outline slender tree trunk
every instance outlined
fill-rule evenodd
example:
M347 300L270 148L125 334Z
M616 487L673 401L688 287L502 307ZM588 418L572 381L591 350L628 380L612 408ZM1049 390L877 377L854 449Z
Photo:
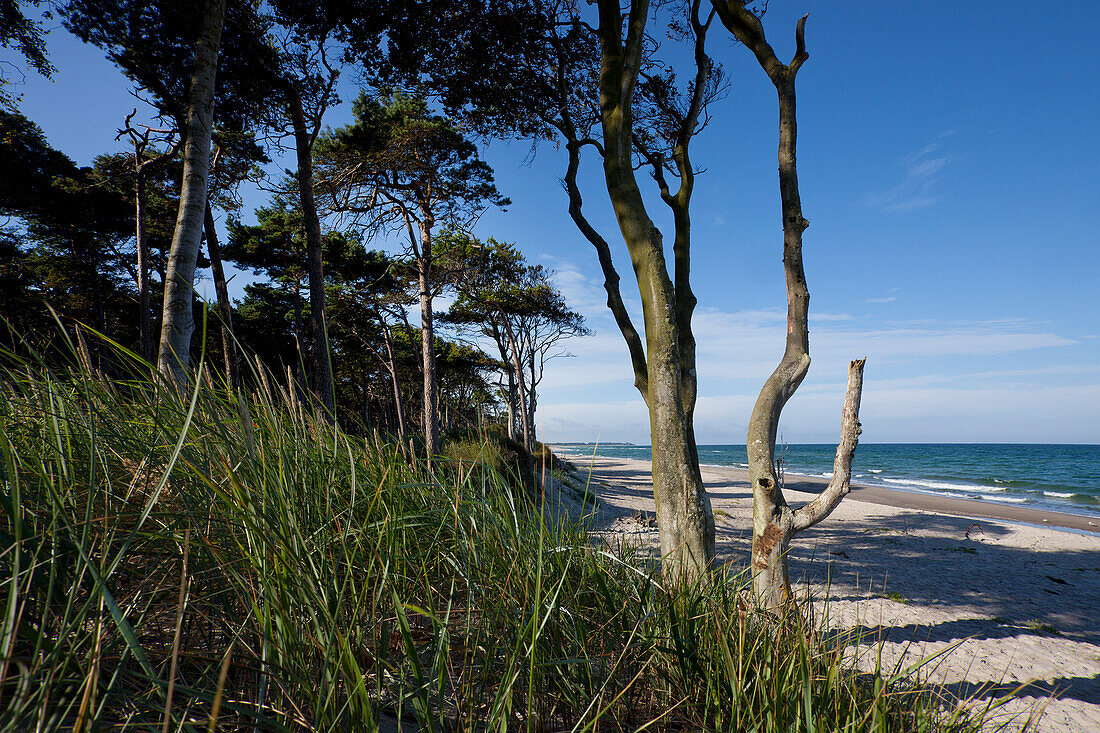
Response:
M315 395L323 408L325 418L331 422L334 418L334 389L326 321L326 298L321 228L314 192L314 178L312 162L313 140L307 128L301 97L292 85L288 85L289 110L294 130L297 164L297 175L300 203L305 223L310 301L310 313L314 347L312 369Z
M395 368L391 375L392 384L394 393L394 404L397 427L399 437L403 442L407 433L405 412L400 380Z
M236 391L240 385L238 359L235 341L233 337L232 312L222 260L212 210L208 203L206 207L205 220L205 231L217 297L219 314L221 322L221 332L226 374L231 390Z
M793 73L788 80L778 85L780 114L779 168L784 238L784 265L788 304L787 341L784 355L780 363L761 389L749 422L747 444L750 480L754 497L752 563L754 594L760 606L773 610L781 609L790 600L790 591L787 549L794 530L794 513L785 502L775 469L775 443L782 409L804 379L810 364L808 329L809 294L802 262L802 233L808 225L802 214L797 182L795 151L796 135Z
M649 403L653 465L652 470L662 555L666 560L666 575L684 581L694 579L711 567L714 557L715 527L709 498L701 481L688 418L682 403L679 362L675 331L667 320L657 319L650 323L647 318L646 331L649 383Z
M533 438L528 410L528 395L525 383L524 368L520 361L519 350L510 324L505 320L505 333L512 356L512 369L515 375L515 380L518 393L516 400L519 406L524 447L529 454L533 454L534 450Z
M146 172L144 164L139 161L136 166L135 199L135 230L137 257L139 308L139 346L141 357L151 364L154 359L152 340L152 307L149 283L150 275L150 255L145 230L145 184Z
M392 346L392 337L388 326L383 325L383 331L388 363L388 370L391 378L394 395L394 404L399 440L404 443L406 431L405 415L400 380Z
M439 449L439 414L436 365L434 345L433 298L431 283L431 222L421 224L421 256L418 263L418 278L421 318L423 377L423 426L427 456L429 460L436 455Z
M516 438L515 422L516 418L516 390L515 381L511 367L508 366L507 416L508 414L507 436L514 441Z
M149 171L177 153L178 145L150 160L143 160L147 140L143 139L135 145L135 238L137 258L137 285L139 296L139 353L146 362L153 364L156 358L153 345L153 334L154 322L152 310L150 281L151 269L151 260L146 232L146 187ZM177 126L181 129L185 128L182 119Z
M528 365L528 372L530 377L528 393L528 400L527 417L532 444L533 446L536 438L535 413L537 405L536 386L535 355L533 351L529 354Z
M534 453L533 437L531 429L527 404L527 394L521 369L517 375L517 400L520 410L520 417L522 425L522 432L523 444L528 453Z
M179 387L187 382L190 365L190 343L194 328L192 308L194 277L204 226L213 122L214 87L225 9L225 0L207 0L195 53L195 67L189 89L189 105L186 124L187 134L184 151L184 166L179 211L171 245L166 276L158 365L159 370Z
M508 421L506 434L509 439L515 440L516 392L516 387L514 373L508 353L504 337L497 326L493 323L491 334L497 346L501 361L505 368L508 384L506 402Z

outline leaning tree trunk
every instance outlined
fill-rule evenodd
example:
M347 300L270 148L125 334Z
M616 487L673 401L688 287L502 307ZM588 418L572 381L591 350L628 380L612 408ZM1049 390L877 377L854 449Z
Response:
M245 437L246 447L249 456L254 458L256 454L254 432L248 401L241 389L239 358L236 341L233 333L232 312L227 286L212 210L208 201L205 213L205 228L207 243L215 284L221 329L221 333L227 381L232 398L235 402Z
M747 444L750 480L754 497L752 567L755 598L763 607L775 610L785 605L790 597L789 573L786 554L789 541L794 531L794 514L784 500L774 465L775 443L782 409L805 377L809 366L808 314L809 294L802 262L802 234L808 225L802 214L796 172L796 132L794 74L803 57L797 56L785 72L777 73L780 115L779 172L784 240L784 264L788 308L786 349L780 363L761 389L749 422Z
M150 277L150 255L145 230L145 181L146 173L145 166L140 162L136 165L135 200L135 228L137 259L139 307L139 347L142 358L149 363L153 362L151 296L149 283Z
M190 366L190 343L194 328L192 308L194 277L204 227L213 118L214 87L225 9L225 0L209 0L204 13L195 53L195 66L189 89L189 105L186 124L187 135L184 152L183 180L178 215L170 250L164 286L164 300L158 364L158 369L178 386L186 383Z
M534 443L536 436L535 414L537 406L537 392L535 364L535 355L532 350L528 360L528 373L530 378L528 394L528 401L527 412L528 428L532 437L532 444Z
M392 346L392 337L389 327L383 322L383 331L387 362L385 366L390 375L394 394L394 407L399 440L403 445L406 435L406 425L403 398L399 375Z
M842 411L841 436L834 461L833 475L826 489L811 502L794 511L786 503L774 469L774 443L778 412L773 421L767 409L781 410L783 400L775 401L774 382L769 378L757 402L749 428L749 470L753 494L753 541L751 559L754 598L761 607L773 612L782 612L792 599L787 556L790 541L797 533L814 525L828 516L850 490L851 465L861 429L858 417L865 359L851 361L849 366L847 388ZM770 442L765 433L770 430Z
M751 559L754 596L759 605L771 611L782 611L791 599L787 553L790 540L798 532L826 518L849 489L851 463L860 430L858 418L864 360L853 361L850 366L838 449L831 483L816 500L795 511L785 501L775 468L775 443L782 409L804 379L810 364L808 329L809 294L802 259L802 234L808 226L801 209L796 166L796 74L808 57L804 40L805 16L798 22L796 30L796 53L789 65L779 62L765 38L759 19L737 1L714 2L722 23L754 54L777 90L779 107L779 134L778 157L784 243L784 266L788 309L786 347L779 364L763 385L749 421L747 444L750 482L753 494L753 541Z
M178 145L174 146L168 151L148 160L142 160L148 139L142 138L135 148L135 239L137 258L137 285L139 297L139 348L141 357L149 364L153 364L156 357L153 345L153 320L150 283L151 261L146 229L146 183L150 171L178 152ZM127 128L129 129L129 117L127 117Z
M685 580L696 578L711 567L714 559L715 527L710 501L701 480L681 391L681 376L677 333L667 309L665 293L655 289L643 297L643 312L649 311L646 320L647 359L648 367L653 479L662 556L666 559L666 574ZM659 301L647 306L646 299Z
M515 381L518 391L515 401L519 404L522 429L523 445L529 455L534 453L534 443L528 407L528 393L525 383L523 367L519 359L519 352L512 328L506 321L505 326L506 334L512 354L512 371L515 376Z
M205 217L205 232L214 280L221 326L221 332L226 374L230 389L235 393L240 385L238 359L232 324L232 313L215 224L211 207L207 203Z
M608 186L624 239L628 246L638 282L645 328L647 376L647 401L650 417L653 486L664 574L674 582L690 582L711 568L715 554L715 526L709 498L701 481L682 385L682 354L676 312L676 294L665 265L661 235L644 210L640 193L632 179L627 183L621 182L621 171L609 171ZM614 166L605 162L605 172Z
M310 296L310 315L314 346L312 356L313 390L322 407L325 419L332 421L334 417L334 389L326 321L326 301L321 226L314 193L314 179L312 157L313 139L307 128L301 97L292 84L287 84L289 110L294 132L297 166L297 178L300 202L304 220L307 250L308 279Z
M507 438L515 440L516 436L515 431L516 409L515 405L516 401L516 391L515 380L510 365L507 370L508 376L507 409L508 420L507 431Z
M497 346L501 361L505 368L508 384L506 398L508 421L506 432L508 439L515 440L516 394L516 386L514 372L510 362L504 337L497 326L493 324L492 336Z

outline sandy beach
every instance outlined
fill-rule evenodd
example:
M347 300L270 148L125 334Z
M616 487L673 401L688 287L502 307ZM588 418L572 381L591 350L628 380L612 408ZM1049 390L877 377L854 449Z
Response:
M1019 730L1034 705L1046 705L1042 718L1028 731L1090 733L1100 730L1100 529L1092 518L968 500L869 487L855 487L828 519L795 538L790 551L792 582L800 592L810 592L833 625L860 631L869 641L856 649L862 669L874 668L876 640L883 641L882 665L887 669L959 645L920 672L962 698L974 697L980 704L1030 683L1003 711L1018 716L1009 729ZM603 505L598 526L607 538L655 548L658 543L648 461L569 456L583 474L589 475ZM745 470L704 466L702 472L715 510L719 561L745 563L751 542L751 499ZM806 502L827 483L822 480L788 476L786 496L792 507Z

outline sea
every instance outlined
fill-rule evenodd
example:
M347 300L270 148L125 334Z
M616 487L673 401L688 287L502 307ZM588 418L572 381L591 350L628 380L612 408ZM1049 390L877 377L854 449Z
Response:
M1058 444L862 444L858 446L853 465L852 483L1043 509L1089 516L1100 516L1100 445ZM831 478L836 446L827 444L791 444L778 446L776 453L786 474ZM553 449L564 457L593 455L617 458L650 459L650 447L618 444L554 444ZM699 445L700 464L748 468L745 445Z

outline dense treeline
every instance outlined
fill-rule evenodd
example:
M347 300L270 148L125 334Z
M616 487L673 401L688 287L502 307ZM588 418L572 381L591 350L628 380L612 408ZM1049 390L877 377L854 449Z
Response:
M585 333L582 318L566 306L546 269L526 264L516 247L473 239L468 229L486 207L508 204L494 184L492 171L456 120L434 112L423 94L393 92L389 80L416 76L415 64L383 55L378 41L395 20L384 12L279 2L258 6L210 3L205 21L191 3L135 3L110 13L104 4L87 0L58 6L67 28L85 41L99 45L152 106L158 126L134 122L137 112L120 111L119 147L82 168L48 143L41 129L6 96L0 114L0 213L9 218L0 232L2 301L7 348L47 353L59 326L76 334L92 365L108 379L116 372L107 341L117 342L176 378L202 355L222 369L231 388L256 388L261 371L275 376L324 417L353 430L381 429L404 441L414 433L423 437L428 454L439 452L439 435L495 421L533 450L537 385L546 359L559 339ZM209 140L205 164L195 165L195 38L214 23L223 36L206 51L218 55ZM351 125L333 131L321 128L327 111L340 102L334 88L342 73L357 73L364 82ZM241 212L240 186L261 183L271 200L254 212ZM250 276L231 303L225 272L229 266ZM461 303L456 315L434 313L433 301L444 293ZM274 159L295 162L285 177L264 177L264 166ZM201 211L196 231L189 233L188 208ZM202 180L202 202L194 203L195 176ZM188 250L186 236L197 237L202 247ZM221 242L217 222L225 218L227 237Z

